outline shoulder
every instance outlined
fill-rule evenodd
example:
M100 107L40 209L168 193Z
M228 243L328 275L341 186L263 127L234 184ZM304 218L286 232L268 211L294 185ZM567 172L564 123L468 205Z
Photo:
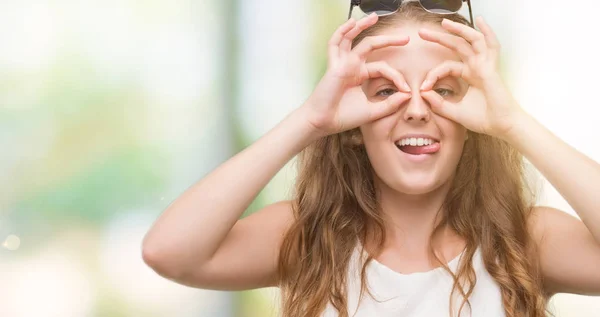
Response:
M580 219L562 210L547 206L533 206L527 218L527 227L538 247L547 242L548 239L554 238L558 235L566 235L570 234L581 235L592 235Z
M570 215L565 212L555 208L547 206L533 206L527 218L527 226L533 238L537 244L541 243L549 228L559 224L564 221L570 222L574 221L578 221L578 219Z
M539 252L539 260L546 290L549 294L562 293L570 293L586 295L600 295L600 270L596 269L600 266L600 244L581 220L566 212L549 206L534 206L528 218L528 227Z

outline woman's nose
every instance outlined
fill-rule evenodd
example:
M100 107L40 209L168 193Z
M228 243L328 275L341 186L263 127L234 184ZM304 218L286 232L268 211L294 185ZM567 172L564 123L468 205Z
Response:
M405 107L404 118L405 121L421 121L426 122L430 120L430 116L431 112L429 103L422 97L418 89L412 92L413 95L408 102L407 106Z

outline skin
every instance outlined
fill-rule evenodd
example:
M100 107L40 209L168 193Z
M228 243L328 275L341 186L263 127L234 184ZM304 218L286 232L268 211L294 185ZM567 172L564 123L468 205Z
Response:
M368 78L385 77L405 93L396 93L383 100L373 100L355 90L343 102L328 100L333 94L323 93L294 111L260 139L218 167L175 200L155 223L144 239L142 253L144 261L160 275L182 284L206 289L239 290L276 285L277 256L283 235L293 220L290 201L284 201L272 204L245 218L238 218L274 175L295 155L324 134L360 126L368 153L375 167L384 207L390 220L391 239L379 260L392 268L403 272L426 271L432 268L426 261L423 244L428 236L432 210L439 205L456 165L454 161L461 150L465 129L498 137L510 143L547 178L573 208L581 220L554 208L539 205L527 223L539 247L546 290L551 294L562 292L600 296L600 215L597 191L600 186L600 165L561 140L521 109L504 84L497 71L500 46L491 28L480 17L475 21L479 31L445 20L441 29L433 25L419 26L417 38L410 27L412 44L403 39L372 39L373 49L360 46L361 55L381 62L367 64L355 78L357 84ZM437 133L443 142L440 154L447 165L441 164L442 159L429 163L428 167L408 169L394 154L393 139L416 128L427 129L426 133ZM350 20L339 27L330 40L328 54L334 65L344 58L355 66L364 61L348 51L349 42L362 30L377 21L376 15L357 21ZM453 99L441 95L439 87L447 76L463 79L470 87L461 98ZM448 261L461 251L461 241L446 231L440 240L443 257ZM339 87L344 68L334 68L335 72L316 87L326 92ZM424 62L411 69L396 58L402 54L410 54ZM418 44L424 56L414 54ZM418 38L440 47L426 46ZM405 256L391 256L390 249ZM389 46L406 46L398 50ZM384 64L383 60L389 61L394 67ZM339 103L339 108L330 107Z
M441 45L424 40L419 37L418 32L423 25L411 23L397 28L384 30L380 35L408 35L411 41L404 46L383 48L372 52L367 58L368 63L384 62L399 72L411 89L411 98L402 104L399 110L393 114L360 127L365 147L375 172L374 176L376 187L380 193L381 206L386 218L388 237L383 253L378 257L378 261L405 273L430 269L427 259L427 244L434 225L434 218L447 193L462 152L468 129L459 124L431 111L429 101L421 96L420 88L430 71L446 60L460 61L459 56L452 50ZM425 133L440 140L441 149L424 162L409 162L403 153L396 147L395 142L404 135L410 133ZM447 100L460 101L468 89L467 84L459 78L448 76L437 81L433 89ZM365 82L362 87L367 97L374 101L380 101L397 90L393 82L383 76ZM451 259L461 252L464 243L455 237L453 233L447 232L447 236L443 237L442 256L447 259ZM441 31L445 31L441 27L429 23L427 27Z
M429 102L433 111L474 131L501 138L516 148L558 191L573 208L580 220L560 210L545 206L537 206L527 223L538 246L546 292L551 295L559 292L589 295L600 295L600 239L600 212L598 208L597 190L600 186L600 164L591 159L564 142L523 110L507 88L498 74L498 60L500 45L493 31L481 17L477 17L476 24L480 31L446 20L441 23L446 32L425 29L418 31L421 38L453 50L460 56L461 62L445 62L430 72L421 88L421 93ZM461 101L455 102L445 100L430 90L436 79L447 75L461 76L471 87Z

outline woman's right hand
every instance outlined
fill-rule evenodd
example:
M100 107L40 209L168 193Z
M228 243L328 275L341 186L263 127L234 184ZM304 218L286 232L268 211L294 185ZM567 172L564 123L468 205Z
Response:
M383 35L366 37L352 49L352 40L361 32L377 22L378 17L375 13L356 22L352 18L340 26L332 36L328 44L328 66L326 72L307 101L302 107L310 124L323 136L342 132L389 115L397 110L399 106L411 97L410 88L401 74L383 61L366 63L367 55L374 50L390 46L404 46L410 41L408 36L395 36ZM382 100L372 101L365 94L361 86L366 79L384 77L394 83L398 91Z

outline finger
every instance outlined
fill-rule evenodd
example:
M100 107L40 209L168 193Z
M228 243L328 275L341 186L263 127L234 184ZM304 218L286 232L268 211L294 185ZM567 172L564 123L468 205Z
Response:
M356 46L352 51L358 55L360 59L366 59L367 54L374 50L390 46L403 46L407 44L411 39L407 36L387 36L382 35L376 36L367 37Z
M444 117L453 121L458 122L458 114L456 105L446 100L441 96L434 91L430 90L428 91L421 91L421 96L430 104L432 111Z
M436 31L423 28L419 30L419 34L422 39L432 42L440 44L458 53L462 60L465 61L475 54L472 45L463 38L449 33Z
M378 21L378 15L375 13L373 13L359 20L353 28L349 32L345 33L339 45L342 52L347 52L351 50L352 41L363 31L373 25Z
M483 34L467 25L446 19L443 19L442 26L447 30L455 34L460 36L470 43L476 53L481 53L486 51L487 45Z
M449 76L460 78L465 78L464 73L466 68L464 64L460 62L456 61L449 60L442 63L428 72L422 85L420 88L423 91L430 90L437 81L442 78Z
M381 61L377 62L367 63L366 66L369 78L375 78L384 77L388 79L394 83L397 88L406 92L410 92L411 90L403 75L398 71L390 66L388 63Z
M393 113L398 110L403 103L410 99L412 95L408 93L400 92L396 92L384 100L374 103L369 107L371 108L369 121L373 121L384 117Z
M498 49L500 48L500 44L495 33L488 24L484 21L483 17L480 16L476 18L476 26L480 29L483 34L488 47L499 50Z
M330 39L328 43L328 55L330 60L339 56L339 46L345 35L356 25L356 21L352 18L351 18L339 27L334 33Z

